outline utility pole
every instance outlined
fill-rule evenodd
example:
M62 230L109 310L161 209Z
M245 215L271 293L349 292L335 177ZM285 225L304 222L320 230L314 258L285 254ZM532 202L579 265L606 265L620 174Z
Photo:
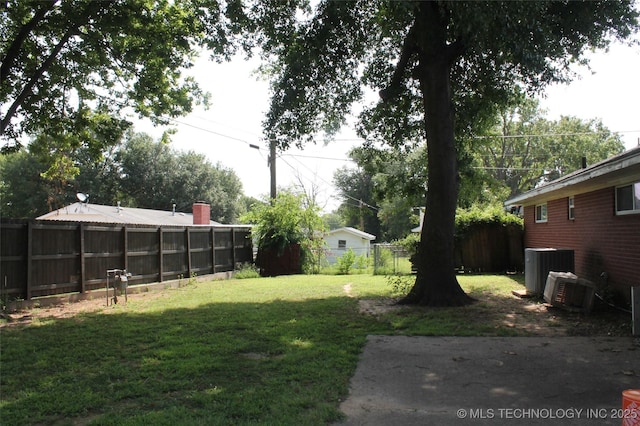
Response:
M269 147L270 151L268 159L268 164L270 168L270 197L272 201L275 201L277 195L276 186L276 143L275 139L271 139Z

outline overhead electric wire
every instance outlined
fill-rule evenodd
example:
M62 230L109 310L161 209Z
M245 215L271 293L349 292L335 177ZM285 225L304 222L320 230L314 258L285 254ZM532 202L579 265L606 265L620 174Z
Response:
M615 131L609 130L610 131L590 132L557 133L535 134L529 134L507 135L476 135L472 137L479 139L499 138L503 139L524 138L547 137L577 136L594 135L603 135L608 134L612 135L620 133L640 133L640 130Z
M286 156L302 158L316 159L323 160L338 161L351 162L355 162L355 160L347 158L324 157L318 156L313 156L300 154L282 153L281 156Z
M329 196L337 200L340 200L340 198L345 198L350 199L359 203L358 204L376 211L379 211L379 208L371 205L361 200L344 193L340 196L331 195ZM329 183L321 177L317 175L310 169L304 164L298 160L294 157L302 166L306 168L313 173L320 180L327 185L334 186ZM293 170L299 173L299 170L295 168L283 158L281 153L278 157L287 165ZM304 176L300 175L308 180L311 181L307 176Z
M218 136L233 140L244 143L250 146L253 144L246 140L227 135L222 133L201 127L188 123L182 122L176 119L172 118L166 118L167 120L183 125L199 130L209 133L214 134Z

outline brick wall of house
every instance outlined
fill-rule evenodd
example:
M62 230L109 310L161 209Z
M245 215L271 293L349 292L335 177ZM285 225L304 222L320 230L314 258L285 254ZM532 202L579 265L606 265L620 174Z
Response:
M631 286L640 286L640 214L615 215L615 188L608 188L574 196L574 220L568 219L568 197L547 202L548 221L544 223L535 223L535 206L526 206L524 210L525 220L525 248L541 248L546 247L575 249L575 266L577 275L598 283L602 272L607 272L609 284L618 288L629 298Z

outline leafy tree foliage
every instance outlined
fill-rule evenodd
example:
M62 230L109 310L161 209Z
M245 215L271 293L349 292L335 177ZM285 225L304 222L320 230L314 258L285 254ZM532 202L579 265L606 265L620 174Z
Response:
M353 169L342 167L334 172L334 184L339 191L344 200L338 209L338 214L343 218L346 225L380 237L380 222L377 216L378 209L374 197L372 176L363 170Z
M49 186L48 205L50 211L61 207L73 199L73 191L69 191L81 171L80 165L84 166L86 175L86 170L98 167L98 163L104 162L103 154L112 149L121 142L125 132L129 127L129 123L112 117L103 111L92 111L85 109L75 122L79 127L76 131L58 135L42 132L37 134L29 145L29 152L36 156L40 162L48 167L41 175Z
M297 194L290 190L280 190L276 198L272 200L265 200L252 206L251 210L241 217L242 222L255 224L252 230L253 237L257 240L258 249L273 249L281 252L290 245L297 244L301 245L303 256L303 269L309 272L318 272L320 267L324 245L323 234L326 230L326 226L320 215L320 208L308 200L304 194Z
M344 200L337 212L344 218L346 224L377 236L378 241L390 241L405 237L410 230L416 226L414 208L424 203L424 168L421 162L424 149L411 153L401 152L396 148L385 149L370 147L354 148L349 155L357 164L357 169L344 167L334 172L334 184ZM363 200L362 205L358 200Z
M497 116L497 123L487 133L475 142L474 156L477 160L475 164L484 169L490 178L508 187L508 196L513 196L529 190L542 183L554 180L581 167L583 158L587 164L592 164L624 151L624 145L619 136L608 130L599 119L583 120L575 117L565 116L556 121L551 121L545 118L535 99L523 99L512 105L507 105Z
M81 132L57 139L46 133L38 134L28 146L0 154L3 164L3 169L0 174L3 187L0 193L6 200L2 209L3 216L18 218L33 218L52 210L59 208L76 200L75 193L90 191L93 195L92 202L109 204L119 199L119 177L117 168L113 160L113 152L121 142L124 128L119 126L123 123L106 115L86 110L88 117Z
M102 109L117 117L125 106L133 108L138 114L160 120L163 115L175 116L190 111L193 102L206 100L192 78L183 76L181 70L192 65L195 43L216 46L218 57L229 53L214 31L221 29L217 22L219 17L212 8L207 14L209 33L205 31L203 13L190 1L107 0L103 1L81 0L58 1L54 0L9 0L2 8L0 48L3 59L0 69L2 114L0 134L17 144L19 135L42 133L55 137L80 132L82 117L88 107Z
M129 199L129 203L134 206L153 209L170 210L175 203L177 211L190 211L194 201L204 201L211 205L211 218L222 223L233 223L243 211L241 198L242 192L242 184L235 173L220 164L212 165L207 161L204 155L191 152L177 152L171 148L167 134L159 142L154 142L149 135L134 133L117 153L121 176L121 190Z
M7 218L34 218L47 212L48 187L41 175L46 169L45 165L41 164L38 159L23 148L17 151L0 156L0 216Z
M336 212L328 213L321 215L327 229L332 230L347 226L346 223L340 215Z
M457 283L453 266L453 240L458 191L458 144L488 120L519 86L536 93L549 83L570 80L570 63L584 62L583 53L588 49L605 47L614 38L625 39L639 27L632 1L612 2L604 1L582 2L550 1L522 2L363 2L355 3L322 1L312 10L290 1L266 22L259 11L254 11L265 57L271 60L273 97L265 125L268 136L284 147L310 140L312 134L321 130L334 130L342 123L353 102L362 98L364 83L379 91L382 102L361 114L363 135L383 138L396 146L416 142L415 131L422 130L427 143L427 182L426 215L418 259L416 283L404 302L428 305L458 305L471 302Z
M149 135L129 133L125 142L102 153L98 160L93 160L96 154L84 149L75 150L67 159L69 164L78 171L75 177L65 181L53 182L48 178L48 165L43 160L44 156L22 148L16 152L0 155L0 196L2 200L2 215L6 217L23 218L34 218L51 210L51 200L55 195L60 206L74 202L76 192L89 193L91 203L114 205L118 201L127 206L164 210L170 210L175 203L177 210L189 212L194 201L204 201L211 205L211 219L225 223L234 223L246 209L242 203L242 184L235 173L219 164L211 165L202 154L178 152L170 148L170 139L168 135L155 143Z

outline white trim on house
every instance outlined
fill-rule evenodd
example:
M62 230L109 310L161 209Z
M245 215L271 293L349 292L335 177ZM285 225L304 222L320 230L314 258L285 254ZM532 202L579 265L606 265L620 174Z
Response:
M351 227L341 227L343 228L339 228L329 231L327 235L331 235L340 232L346 232L367 240L372 241L376 239L376 236L356 229Z

